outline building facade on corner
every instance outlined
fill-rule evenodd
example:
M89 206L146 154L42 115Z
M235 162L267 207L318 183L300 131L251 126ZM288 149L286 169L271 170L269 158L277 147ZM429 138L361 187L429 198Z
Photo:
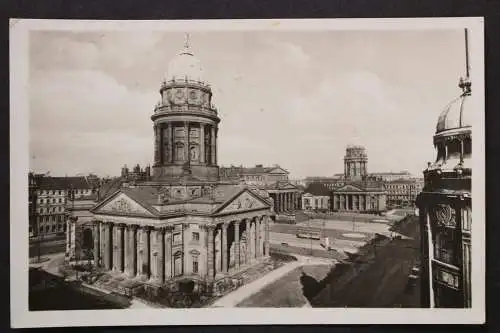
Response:
M30 187L32 206L32 221L29 232L34 235L41 236L55 235L59 233L63 234L66 230L67 202L69 197L84 197L95 193L95 188L84 176L70 177L53 177L42 175L33 175L30 180L34 183Z
M194 282L197 287L220 290L232 275L240 273L266 260L269 256L269 225L274 218L273 203L267 192L240 182L220 181L217 159L218 125L220 121L217 110L212 103L212 88L204 81L202 67L191 51L188 45L170 61L165 79L160 88L161 99L155 108L152 117L154 133L154 162L150 179L144 180L111 180L98 202L92 209L93 219L93 263L109 273L126 277L129 281L153 288L161 287L176 288L180 282L188 280Z
M318 183L312 183L305 189L302 198L302 206L305 211L322 211L326 212L331 210L331 196L332 192L328 188L322 184Z
M425 185L417 200L421 227L422 273L422 293L421 298L423 307L466 308L471 307L471 244L472 204L471 189L472 167L472 135L470 98L471 94L471 84L467 74L466 78L461 80L459 85L463 91L461 95L446 106L444 110L439 116L433 141L437 154L437 158L424 172Z
M387 192L387 206L391 208L400 207L414 207L416 199L418 194L422 191L424 183L423 179L419 178L411 178L409 179L400 179L389 181L384 182L384 187Z

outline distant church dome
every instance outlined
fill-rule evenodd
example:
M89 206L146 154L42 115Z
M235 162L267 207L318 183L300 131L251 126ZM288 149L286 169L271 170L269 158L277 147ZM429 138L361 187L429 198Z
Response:
M444 109L440 115L437 122L436 130L436 134L446 131L456 129L471 127L471 122L470 115L471 111L470 102L470 82L466 81L460 81L460 87L464 90L463 94L449 103Z
M168 81L176 80L174 81L185 80L192 81L203 82L203 69L200 61L193 54L190 49L188 44L186 43L184 50L177 55L169 62L165 79Z

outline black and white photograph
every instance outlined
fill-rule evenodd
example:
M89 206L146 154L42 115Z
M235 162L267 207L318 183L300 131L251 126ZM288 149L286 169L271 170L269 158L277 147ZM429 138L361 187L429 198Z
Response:
M157 21L10 20L11 134L11 200L11 325L17 327L140 325L251 324L483 323L485 314L484 73L483 18Z

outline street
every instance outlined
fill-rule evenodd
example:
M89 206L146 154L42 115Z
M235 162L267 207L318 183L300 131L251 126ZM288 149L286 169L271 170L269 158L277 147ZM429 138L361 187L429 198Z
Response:
M312 307L419 307L419 280L414 288L408 288L408 278L411 269L417 262L419 258L419 233L418 218L412 216L400 226L399 231L410 238L406 239L392 239L386 245L374 246L365 254L356 259L353 263L345 263L339 267L338 277L329 281L321 292L310 300Z

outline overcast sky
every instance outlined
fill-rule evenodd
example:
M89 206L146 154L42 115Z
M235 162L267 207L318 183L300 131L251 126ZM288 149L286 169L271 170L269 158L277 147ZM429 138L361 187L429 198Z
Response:
M343 158L347 144L362 144L368 149L368 172L407 170L418 176L434 156L432 138L439 113L447 103L459 94L458 79L464 72L464 49L463 30L450 31L361 32L197 32L191 34L191 48L203 65L206 79L211 83L220 118L218 165L233 165L277 164L289 170L293 179L311 176L329 176L343 171ZM30 127L31 169L38 172L50 171L52 175L70 175L93 172L102 175L118 175L122 165L151 164L153 156L153 125L150 117L159 98L158 89L170 61L183 47L184 34L175 32L108 32L97 33L41 32L30 32Z

